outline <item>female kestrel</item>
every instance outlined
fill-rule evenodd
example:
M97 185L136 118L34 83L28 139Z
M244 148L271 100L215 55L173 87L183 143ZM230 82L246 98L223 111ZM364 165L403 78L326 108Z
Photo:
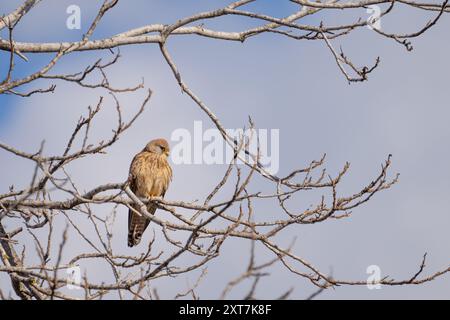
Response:
M172 170L167 160L169 153L169 145L165 139L156 139L149 142L143 150L134 157L130 167L129 179L130 183L130 188L139 198L149 198L153 196L157 196L164 197L167 189L172 178ZM142 215L139 215L131 210L129 210L128 227L128 246L131 247L140 243L143 233L151 220ZM153 215L156 210L156 206L150 203L147 207L148 212ZM139 211L138 207L132 207Z

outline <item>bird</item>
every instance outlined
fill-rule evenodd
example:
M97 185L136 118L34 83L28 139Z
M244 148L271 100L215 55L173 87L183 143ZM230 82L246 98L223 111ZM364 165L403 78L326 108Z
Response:
M129 182L130 188L136 196L146 199L153 197L164 197L167 190L172 179L172 169L169 164L168 159L170 152L169 144L165 139L159 138L149 142L142 151L135 155L131 163L129 171ZM131 247L138 245L140 243L142 236L150 221L146 216L137 214L134 210L129 209L128 222L128 246ZM153 215L156 210L156 205L150 202L147 206L147 211ZM139 212L138 206L132 204L132 208Z

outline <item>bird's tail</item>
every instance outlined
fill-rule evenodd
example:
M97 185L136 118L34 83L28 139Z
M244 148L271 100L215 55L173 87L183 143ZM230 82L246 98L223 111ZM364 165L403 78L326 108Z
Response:
M129 211L128 224L128 247L132 247L139 244L141 240L142 236L150 221L150 219L146 218L143 214L139 215L130 209ZM154 214L156 207L154 204L150 204L147 208L147 210L150 214ZM135 206L132 207L139 211Z

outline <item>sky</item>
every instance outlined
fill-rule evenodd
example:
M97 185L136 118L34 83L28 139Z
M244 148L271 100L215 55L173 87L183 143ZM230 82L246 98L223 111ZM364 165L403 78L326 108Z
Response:
M337 192L349 195L375 178L388 154L393 154L391 174L400 173L400 180L392 189L379 193L365 205L356 209L350 218L291 228L276 240L285 245L294 237L298 238L293 250L336 278L354 280L367 279L367 266L378 265L382 274L399 279L408 279L416 272L424 253L428 251L427 275L449 265L450 222L449 209L450 171L448 85L450 43L448 39L449 17L445 16L422 37L413 40L414 51L410 52L364 27L337 42L358 65L370 64L380 55L381 63L366 82L348 85L323 41L297 41L272 34L257 36L243 43L220 41L191 36L170 38L168 47L186 82L217 115L226 128L242 128L250 115L258 128L278 129L280 133L280 177L327 153L326 168L334 175L348 160L352 167ZM205 115L179 88L155 44L121 47L122 59L107 73L115 86L139 83L142 77L154 93L148 108L140 119L107 154L80 161L68 168L83 191L108 182L119 182L126 179L130 160L153 137L169 137L177 129L193 130L195 121L202 121L204 128L214 127ZM73 85L58 82L54 94L32 96L26 99L4 95L0 95L0 141L27 151L36 151L44 139L46 153L61 152L78 118L103 95L107 103L91 135L98 140L109 135L116 118L108 92L86 90ZM38 42L80 39L101 3L84 0L51 2L44 1L26 16L16 30L15 39ZM194 13L224 6L228 1L152 1L134 0L121 3L106 16L93 36L99 38L151 23L170 23ZM324 291L318 299L390 299L395 298L450 299L450 277L446 276L431 283L419 286L383 287L377 291L364 287L340 287ZM190 201L203 198L219 180L226 167L222 165L193 164L189 165L173 165L174 179L166 196L170 200ZM207 278L198 288L199 298L217 298L226 281L238 275L247 263L249 244L234 240L225 245L221 257L211 263ZM303 299L315 290L308 282L295 276L281 266L277 266L261 281L257 296L261 298L274 298L293 286L292 298ZM33 168L29 163L0 151L0 194L11 185L22 186L29 184ZM411 31L425 24L431 16L398 7L395 16L381 21L383 30ZM108 51L75 54L63 59L53 72L76 72L99 57L112 57ZM295 5L288 1L258 1L246 9L281 17L295 11ZM172 298L178 290L195 281L193 274L157 284L162 298ZM207 22L208 27L224 30L240 30L257 23L243 18L227 18ZM29 54L30 62L17 61L16 77L37 69L51 57L46 54ZM116 244L120 250L126 250L126 210L122 208L115 222ZM82 30L69 30L65 27L67 7L72 4L81 6ZM127 117L140 106L144 93L118 95ZM301 23L316 23L321 19L334 24L344 21L343 12L332 11L306 19ZM281 214L275 202L257 205L258 217L269 219ZM289 205L296 209L307 208L315 197L305 194L294 199ZM252 186L253 190L273 191L273 187L258 179ZM0 5L0 14L11 11L20 1L9 1ZM246 292L243 285L231 293L230 297L239 298ZM7 55L0 52L0 71L4 75ZM90 271L100 280L103 269L92 265ZM82 250L74 243L70 251ZM268 258L261 252L261 262ZM150 239L148 232L143 241ZM366 17L362 9L358 14Z

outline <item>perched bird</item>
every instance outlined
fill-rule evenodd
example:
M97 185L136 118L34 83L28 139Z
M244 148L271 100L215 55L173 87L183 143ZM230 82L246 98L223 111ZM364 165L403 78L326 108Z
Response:
M156 139L149 142L142 151L137 154L133 159L130 167L129 174L130 189L140 198L149 198L153 196L157 196L164 197L172 177L172 170L167 159L169 155L169 147L168 142L164 139ZM150 220L143 215L139 215L130 209L128 220L128 247L136 246L141 240L143 233L149 224ZM156 210L156 206L150 203L147 207L148 212L153 215ZM134 209L139 210L136 206L133 206Z

